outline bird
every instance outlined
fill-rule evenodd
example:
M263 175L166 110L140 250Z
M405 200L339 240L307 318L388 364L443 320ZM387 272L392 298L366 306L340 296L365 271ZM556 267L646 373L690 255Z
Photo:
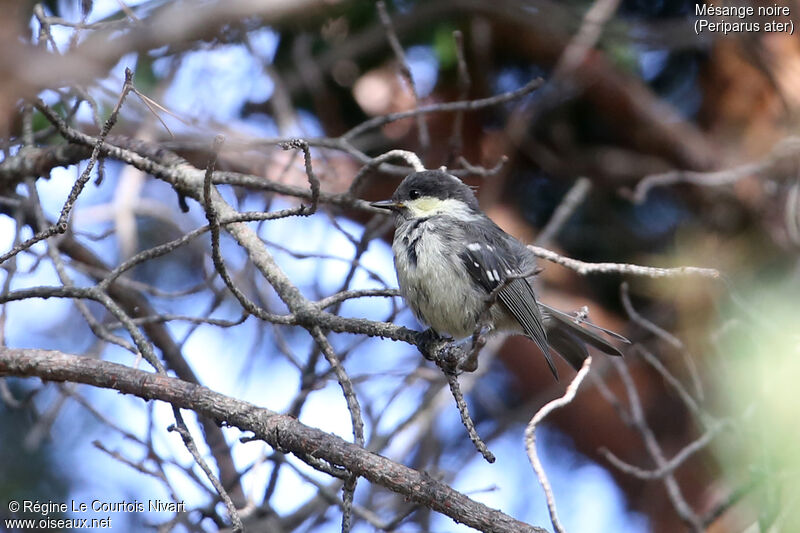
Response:
M551 348L578 371L588 356L587 344L612 356L622 356L621 351L601 334L626 342L625 337L589 322L584 313L567 314L539 301L529 278L537 272L535 255L524 244L504 231L482 211L472 188L444 169L415 171L404 178L390 199L372 202L371 206L393 212L395 216L395 230L392 247L400 293L419 322L429 327L429 331L438 338L464 339L485 325L492 332L506 331L527 336L540 348L554 377L558 381L558 372L551 356Z

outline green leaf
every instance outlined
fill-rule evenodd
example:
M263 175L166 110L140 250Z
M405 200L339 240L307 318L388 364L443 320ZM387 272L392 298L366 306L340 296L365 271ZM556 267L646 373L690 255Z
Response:
M454 27L450 25L439 25L434 33L433 46L434 51L439 61L441 70L449 70L456 67L457 59L455 40L453 36Z
M159 80L153 69L153 59L141 53L138 57L134 72L134 76L133 81L136 88L143 93L148 94L154 90Z

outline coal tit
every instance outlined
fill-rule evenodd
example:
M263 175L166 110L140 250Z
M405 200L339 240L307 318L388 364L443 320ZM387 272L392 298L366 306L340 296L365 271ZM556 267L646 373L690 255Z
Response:
M603 332L624 341L623 337L592 324L582 314L569 315L537 301L533 287L527 276L533 274L536 265L533 253L516 239L505 232L483 213L471 188L456 177L441 170L414 172L403 180L390 200L374 202L372 206L393 211L396 216L396 227L392 247L400 292L419 321L430 327L434 333L460 339L473 335L479 321L493 330L520 333L532 339L543 353L554 376L559 378L550 353L551 348L578 370L588 355L587 344L609 355L621 355L620 351L598 332Z

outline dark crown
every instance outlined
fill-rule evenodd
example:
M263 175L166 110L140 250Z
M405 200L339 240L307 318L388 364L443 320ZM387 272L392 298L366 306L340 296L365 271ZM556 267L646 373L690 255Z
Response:
M423 197L434 197L442 200L453 199L462 201L475 211L479 210L478 202L471 188L456 177L439 170L426 170L408 175L401 183L392 197L393 201L401 202Z

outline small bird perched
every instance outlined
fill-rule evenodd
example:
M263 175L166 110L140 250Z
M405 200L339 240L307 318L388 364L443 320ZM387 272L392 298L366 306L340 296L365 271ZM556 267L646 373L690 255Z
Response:
M612 355L621 355L620 351L595 331L600 331L626 342L625 338L590 323L581 315L569 315L537 301L532 285L527 278L535 273L535 256L524 245L501 229L481 211L472 189L456 177L441 170L413 172L403 180L390 200L375 202L371 206L392 210L396 215L396 228L392 247L400 291L419 321L430 327L436 335L447 334L457 339L473 335L482 320L493 330L518 332L532 339L544 354L551 372L558 380L558 375L550 354L551 347L577 370L588 356L586 344Z

